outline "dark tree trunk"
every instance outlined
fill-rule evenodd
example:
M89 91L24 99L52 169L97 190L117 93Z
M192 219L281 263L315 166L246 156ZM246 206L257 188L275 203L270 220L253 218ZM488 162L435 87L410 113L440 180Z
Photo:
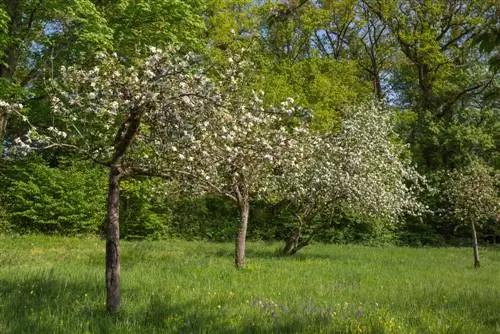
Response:
M115 313L119 311L120 307L120 256L119 233L119 208L120 186L120 179L122 175L122 170L121 161L126 151L131 144L139 128L142 114L142 110L135 109L130 112L129 117L118 130L114 142L114 153L109 165L110 169L108 184L108 210L107 229L106 252L106 280L107 302L107 310L111 313Z
M2 155L3 151L3 142L5 134L6 125L7 121L7 116L6 112L5 112L0 109L0 156Z
M375 96L378 100L382 100L383 96L383 94L380 75L380 71L377 60L377 55L375 49L376 45L371 45L369 54L370 58L371 69L369 71L372 77L373 88L374 90Z
M417 66L419 85L420 90L419 103L419 108L421 113L425 111L435 111L432 98L433 98L432 75L429 65L424 63L420 63L415 66Z
M375 72L373 76L373 84L376 98L381 101L383 97L383 93L381 83L380 74L379 72Z
M285 245L282 250L282 254L285 255L291 256L295 254L303 248L310 244L313 238L313 233L306 238L304 238L300 233L298 228L295 233L286 241Z
M479 268L480 266L479 251L478 246L477 235L475 226L474 222L471 223L472 231L472 242L473 250L474 262L474 266L475 268Z
M309 245L315 235L315 231L310 229L312 220L314 218L317 206L314 205L304 210L304 213L300 215L297 215L298 225L291 235L288 237L282 250L282 255L292 255L296 254L299 250ZM304 236L303 233L305 229L309 230L308 235Z
M297 227L293 233L287 240L284 247L283 248L282 253L285 255L291 255L295 254L298 250L297 248L298 248L300 241L302 229L300 225L299 227Z
M245 255L246 239L247 230L249 214L250 206L249 201L248 194L237 191L238 195L238 201L240 212L240 226L236 240L235 255L235 265L237 269L242 269L244 266Z
M119 233L119 206L120 184L120 174L119 169L115 166L110 167L108 191L108 209L106 251L106 279L107 301L107 310L111 313L115 313L119 311L120 307L120 256Z

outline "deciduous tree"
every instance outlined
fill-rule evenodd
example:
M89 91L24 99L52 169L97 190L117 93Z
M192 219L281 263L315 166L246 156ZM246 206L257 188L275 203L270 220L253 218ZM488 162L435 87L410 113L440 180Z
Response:
M174 169L179 170L188 177L189 182L193 182L206 191L219 193L230 198L238 205L240 212L240 225L236 239L235 266L241 269L244 265L246 236L251 200L276 196L280 190L279 186L285 175L292 170L298 170L303 166L310 152L312 138L308 128L309 111L295 105L291 97L277 106L266 106L263 101L263 93L253 92L249 94L245 83L249 80L245 73L245 62L233 58L231 68L224 74L228 81L222 85L223 93L216 117L207 117L201 122L184 127L178 126L184 133L183 140L179 140L170 148Z
M454 170L448 174L448 179L445 184L445 195L448 200L449 208L443 210L448 215L457 221L458 224L466 224L470 226L474 263L475 268L480 267L480 263L477 232L477 227L482 225L489 220L493 220L495 224L499 224L499 213L500 199L499 195L500 179L498 172L479 161L473 160L470 165Z
M372 103L346 109L340 132L327 134L316 142L313 158L306 167L298 173L288 174L287 185L292 187L294 205L297 209L297 225L291 232L283 250L284 254L293 254L309 243L318 231L317 226L312 226L313 219L319 215L343 208L369 216L381 218L394 223L407 214L419 214L425 209L423 204L419 202L417 195L425 184L425 180L416 171L409 161L403 158L404 147L398 141L391 124L390 112Z
M32 136L47 147L58 147L67 149L83 157L109 168L108 185L106 263L107 308L111 312L118 312L120 305L120 257L119 234L119 210L120 180L137 175L159 175L165 173L165 144L176 135L161 139L157 135L176 133L176 123L194 124L202 117L206 117L214 111L214 104L220 103L220 97L212 82L200 71L198 58L191 54L181 57L175 55L174 50L163 52L153 48L152 53L146 60L138 61L131 66L123 64L117 55L109 56L101 55L97 65L91 71L75 66L61 68L61 76L52 86L53 125L47 128L32 129ZM19 142L25 146L30 143Z

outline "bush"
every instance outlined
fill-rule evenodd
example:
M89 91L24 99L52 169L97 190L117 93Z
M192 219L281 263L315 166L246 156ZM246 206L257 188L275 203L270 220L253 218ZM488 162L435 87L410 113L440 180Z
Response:
M236 205L231 201L225 198L217 196L206 196L202 197L188 197L178 198L169 202L168 205L171 209L173 214L171 229L171 235L175 237L216 241L227 241L234 240L238 226L238 222L239 214Z
M106 192L105 170L83 163L76 163L56 168L49 167L46 162L39 160L34 161L19 161L15 164L4 166L3 173L4 188L8 191L2 196L12 230L22 233L39 232L53 234L53 233L69 235L88 233L97 233L101 228L105 214Z
M120 234L122 238L129 239L160 239L166 237L172 220L172 215L170 209L165 204L165 197L154 191L155 185L155 180L147 179L149 180L129 180L121 183L120 206Z

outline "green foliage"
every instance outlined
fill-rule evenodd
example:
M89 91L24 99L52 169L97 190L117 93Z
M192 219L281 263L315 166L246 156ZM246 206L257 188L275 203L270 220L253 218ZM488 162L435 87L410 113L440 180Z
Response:
M336 211L332 212L326 212L313 219L310 225L304 228L302 234L303 240L311 236L313 241L324 243L345 244L358 244L375 246L390 245L396 244L399 238L396 230L397 226L383 219L367 215L345 208L340 208ZM279 235L287 237L290 231L297 227L297 223L296 218L289 217Z
M163 205L166 198L159 193L151 191L155 184L153 180L146 180L142 181L134 180L130 180L121 183L120 206L120 234L122 238L129 239L157 239L167 236L168 228L172 216L168 208Z
M462 260L470 255L466 248L410 248L313 245L295 258L275 257L273 253L277 243L248 243L248 268L237 272L229 266L234 243L167 241L122 242L121 249L123 257L122 278L124 285L123 312L114 317L106 313L102 302L104 275L102 270L104 241L94 238L68 238L31 236L12 238L0 237L0 332L5 333L207 333L395 333L399 334L436 333L494 333L500 325L498 271L500 264L500 249L483 248L483 267L478 272Z
M475 39L475 43L478 44L479 48L490 55L489 62L490 65L493 70L496 71L500 70L500 22L497 15L493 15L492 19L486 24L484 29L480 33L476 35ZM498 7L496 10L498 11Z
M169 230L171 236L191 240L229 241L235 238L238 225L239 216L238 209L234 202L223 197L213 196L206 196L204 197L182 197L170 200L168 204L173 214L172 223Z
M236 237L239 215L238 209L233 201L224 197L216 196L205 196L201 197L179 196L170 191L164 193L150 190L159 188L157 181L129 181L122 183L120 215L121 225L121 237L128 239L161 239L172 238L188 240L231 241ZM315 233L315 240L320 242L335 243L354 243L374 245L394 244L397 237L393 226L382 220L364 216L354 213L346 213L334 216L320 216L314 223L310 230ZM278 203L270 203L262 201L252 202L248 231L248 239L269 241L278 240L284 240L290 228L296 226L296 219L286 202Z
M103 171L87 164L78 163L60 168L52 168L42 161L23 161L19 163L3 167L2 185L7 191L2 197L13 231L25 233L36 232L66 234L95 234L102 228L105 212L104 208L105 198L105 180Z
M108 24L113 30L114 50L118 53L128 57L145 56L148 46L164 47L174 44L181 45L189 49L201 47L200 38L205 26L202 15L204 8L204 2L199 0L182 1L178 0L143 0L139 1L121 0L119 1L111 1L103 6L102 10L105 14Z
M449 204L448 210L445 212L459 222L467 224L474 223L481 225L486 222L492 217L498 224L498 218L500 203L500 174L492 168L477 160L473 160L468 166L455 170L449 174L444 187L444 193Z
M456 168L466 165L473 159L482 159L492 166L498 164L499 158L497 147L500 121L498 117L499 113L494 109L469 108L457 110L451 119L439 118L434 117L431 112L421 113L420 117L414 112L404 112L400 113L397 120L398 124L396 129L407 141L412 142L411 149L414 161L419 165L420 169L428 172Z
M277 104L289 97L293 97L299 105L309 108L313 111L313 127L322 131L329 131L333 129L338 129L340 121L344 115L342 115L342 109L349 105L357 104L368 100L371 96L371 89L368 83L360 79L360 74L355 62L349 61L341 61L325 58L311 58L298 61L283 60L274 65L263 65L261 77L254 89L262 89L265 93L264 97L265 101L271 104Z
M1 58L3 63L3 58L5 55L5 48L7 44L8 46L8 28L9 16L5 8L4 4L0 4L0 57ZM4 65L6 64L1 64Z
M235 52L241 52L242 48L251 48L257 34L258 26L260 18L257 13L256 9L251 0L208 0L206 5L207 27L207 51L214 59L224 60L225 56L225 51L228 50Z

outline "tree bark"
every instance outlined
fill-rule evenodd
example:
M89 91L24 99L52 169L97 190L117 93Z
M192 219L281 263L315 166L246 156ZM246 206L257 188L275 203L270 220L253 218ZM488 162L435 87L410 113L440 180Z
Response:
M3 151L3 143L5 134L5 130L7 121L7 113L0 109L0 156L2 155Z
M477 235L475 226L474 222L471 222L472 232L472 243L473 249L474 263L474 267L479 269L480 265L479 252L478 248Z
M129 117L118 130L114 142L114 153L109 164L110 169L108 183L108 210L107 229L106 252L106 278L107 310L111 313L115 313L119 311L120 307L120 256L119 233L119 208L120 186L120 179L122 175L122 170L121 161L127 150L131 144L140 126L143 110L135 109L130 112Z
M237 190L240 213L240 226L236 240L235 255L235 265L237 269L242 269L244 266L247 230L250 206L249 201L248 194L244 193L242 194Z
M119 311L120 307L120 256L119 233L119 206L120 184L120 170L115 166L111 166L109 174L108 195L108 209L106 251L106 279L107 301L107 310L111 313L115 313Z
M380 76L378 69L376 69L374 70L373 79L373 83L375 95L377 99L379 101L383 99L383 93Z
M284 247L283 248L282 253L285 255L292 255L296 253L298 248L301 236L301 232L302 230L301 226L298 226L293 233L287 240Z
M309 245L313 238L314 234L314 233L310 232L312 233L306 238L302 236L301 232L297 232L301 229L297 229L297 231L287 240L281 254L291 256L295 254L300 250L305 247Z

